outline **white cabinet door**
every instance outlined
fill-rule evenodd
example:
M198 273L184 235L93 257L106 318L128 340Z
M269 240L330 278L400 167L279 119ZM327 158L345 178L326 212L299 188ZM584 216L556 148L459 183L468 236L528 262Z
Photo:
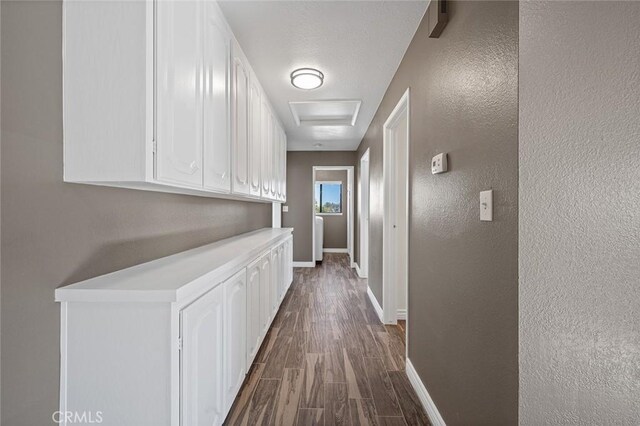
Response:
M231 39L221 14L214 2L205 2L203 53L204 71L204 99L203 103L204 113L204 188L228 193L231 189L231 154L230 150L231 142L229 135L229 79L230 44Z
M180 315L182 347L180 359L181 389L180 395L181 401L181 424L188 425L204 426L223 424L226 412L224 388L224 344L223 339L224 331L223 327L224 315L224 290L222 286L218 286L181 311Z
M249 172L250 194L259 197L261 194L261 174L262 152L261 114L262 103L261 96L261 90L255 78L252 78L249 87L249 136L250 140L249 149Z
M282 176L282 201L286 203L287 187L287 139L286 134L283 130L282 136L283 140L283 153L282 151L283 158L282 167L283 171Z
M250 194L249 173L249 139L248 135L249 127L249 120L248 116L249 100L248 88L249 80L249 72L238 48L233 48L233 57L232 61L233 71L233 116L232 120L233 134L233 182L232 189L235 194Z
M203 145L203 109L202 34L202 2L167 2L156 2L157 24L157 55L156 59L157 73L157 93L156 176L157 180L185 186L202 187L203 183L202 159Z
M262 330L261 317L260 319L261 309L260 299L261 283L261 258L250 264L247 268L247 289L246 291L247 299L247 361L246 365L250 366L257 352Z
M261 166L262 192L262 197L269 199L270 197L270 190L272 167L272 163L271 159L273 154L272 149L272 139L270 134L271 118L269 107L264 95L261 102L261 129L262 147L261 149L262 153L261 157L262 161Z
M279 279L278 256L278 249L274 248L271 252L271 267L270 294L270 308L271 318L273 318L279 306L279 302L278 298L279 290L278 285Z
M260 314L261 334L263 337L266 333L270 324L271 316L271 308L270 287L272 279L271 264L271 254L269 253L261 258L260 263Z
M227 410L230 408L244 380L246 368L246 268L224 282L225 325L224 340L223 345L225 349L225 381L224 379L225 406Z
M271 140L271 149L272 153L271 158L271 170L272 168L270 183L270 198L276 201L277 197L277 182L279 171L279 146L277 134L277 121L273 115L273 114L270 110L270 126L269 133Z
M285 283L286 279L285 266L285 245L281 244L278 249L278 257L279 279L278 286L279 284L279 300L282 301L286 292Z

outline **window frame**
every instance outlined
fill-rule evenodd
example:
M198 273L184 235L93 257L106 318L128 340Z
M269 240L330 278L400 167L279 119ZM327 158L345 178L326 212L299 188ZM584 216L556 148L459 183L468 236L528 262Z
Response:
M316 215L325 216L338 216L343 215L343 181L336 181L316 180L315 185L316 185L320 184L320 194L319 207L320 211L315 213ZM340 185L340 194L339 198L340 212L322 212L322 184L336 185ZM315 186L314 187L314 207L316 202L315 195Z

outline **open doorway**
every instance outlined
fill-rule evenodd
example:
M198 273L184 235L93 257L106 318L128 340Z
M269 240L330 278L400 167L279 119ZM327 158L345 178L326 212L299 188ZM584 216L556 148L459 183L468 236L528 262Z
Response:
M353 241L354 229L354 202L353 198L354 166L313 166L312 191L313 195L312 222L312 258L314 262L321 261L323 253L348 253L350 266L354 268L354 245ZM316 224L316 217L322 218L324 231L320 245Z
M409 149L409 90L408 88L385 123L383 130L383 305L383 321L387 324L395 324L400 320L406 320L408 316L408 237L409 221L408 217Z
M368 278L369 262L369 210L370 206L369 202L370 196L369 150L368 148L360 159L359 176L358 203L359 243L359 261L357 267L357 272L360 278Z

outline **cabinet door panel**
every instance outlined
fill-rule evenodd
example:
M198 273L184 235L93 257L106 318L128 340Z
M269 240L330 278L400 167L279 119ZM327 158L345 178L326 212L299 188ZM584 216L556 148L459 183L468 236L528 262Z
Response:
M261 196L261 164L262 160L261 153L262 148L261 119L261 91L256 81L252 79L249 92L250 105L249 116L250 123L249 132L250 141L249 158L250 193L255 196Z
M270 197L275 200L277 197L277 188L276 188L278 173L279 175L278 162L278 143L277 134L276 130L277 122L275 118L270 111L270 124L269 133L271 141L271 167L272 171L270 177Z
M249 194L250 190L249 179L249 149L248 126L248 81L249 83L248 71L241 58L234 54L233 63L233 126L234 130L233 145L233 192L240 194Z
M270 294L270 307L271 317L273 318L277 310L278 306L278 278L279 274L278 267L278 255L277 248L273 248L271 252L271 271Z
M271 255L269 253L263 257L261 261L260 274L260 313L261 335L264 335L267 331L270 324L271 314L271 305L270 288L272 279L271 274Z
M247 359L246 365L250 366L257 352L258 348L259 339L262 331L260 314L261 310L260 299L261 273L261 261L257 260L249 265L247 269Z
M229 135L229 72L230 50L230 37L215 4L211 2L206 2L204 7L206 8L203 45L204 71L204 182L205 188L227 192L231 190L230 161L230 151L231 141Z
M203 144L202 101L203 74L202 69L202 25L201 2L157 2L157 125L156 180L201 188L203 184L202 159Z
M225 407L229 409L244 380L246 368L246 270L244 269L224 283L225 315L225 329L224 336L225 358Z
M224 292L222 286L218 286L184 309L180 315L182 344L181 357L181 406L182 424L191 425L215 425L222 424L225 414L223 350Z
M271 118L269 108L265 98L262 99L261 106L261 125L262 147L262 157L261 155L262 162L261 166L262 190L262 198L270 198L270 190L272 167L271 159L273 154L272 151L272 139L270 134Z

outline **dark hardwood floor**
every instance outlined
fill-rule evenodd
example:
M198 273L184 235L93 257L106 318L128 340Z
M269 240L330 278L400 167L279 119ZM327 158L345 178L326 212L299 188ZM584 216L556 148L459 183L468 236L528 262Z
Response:
M358 278L348 264L348 256L341 254L325 254L323 264L315 268L295 268L294 280L225 423L231 425L430 425L405 373L405 325L385 326L381 324L366 294L367 281Z

